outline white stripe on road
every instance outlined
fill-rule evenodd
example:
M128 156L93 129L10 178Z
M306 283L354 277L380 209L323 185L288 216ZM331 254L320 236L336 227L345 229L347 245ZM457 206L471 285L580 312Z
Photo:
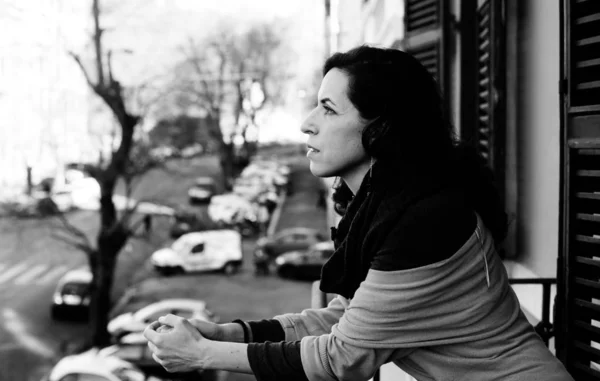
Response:
M48 266L49 265L43 264L38 264L27 271L23 273L17 278L14 281L15 284L17 284L21 285L29 283L31 281L40 274L47 270Z
M0 274L0 284L5 282L9 280L13 277L19 274L19 273L27 268L27 264L23 263L20 263L15 266Z
M19 316L13 309L5 308L2 312L2 322L5 328L21 345L37 355L47 358L51 358L54 356L54 352L50 346L28 332L26 323L23 316Z
M59 266L54 268L43 276L38 279L35 283L36 284L41 285L39 284L44 284L49 282L61 275L67 272L68 268L67 266L61 265Z

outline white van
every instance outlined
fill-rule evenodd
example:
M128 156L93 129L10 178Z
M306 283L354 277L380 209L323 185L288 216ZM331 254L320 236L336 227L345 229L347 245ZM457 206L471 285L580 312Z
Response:
M201 271L220 270L229 275L237 272L242 263L242 239L240 233L234 230L209 230L211 231L194 232L183 235L175 241L170 247L161 249L152 254L151 261L156 270L164 274Z

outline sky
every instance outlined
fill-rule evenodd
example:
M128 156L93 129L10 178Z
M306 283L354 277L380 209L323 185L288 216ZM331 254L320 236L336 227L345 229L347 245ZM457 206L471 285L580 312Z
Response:
M131 0L127 2L110 0L114 3L107 3L107 16L105 23L109 29L106 40L117 50L134 52L121 55L119 61L115 60L115 72L122 71L131 80L144 82L148 78L168 71L173 63L180 55L179 49L190 37L198 40L215 28L216 24L224 20L234 25L250 24L254 21L282 20L289 28L286 42L292 50L296 51L294 72L300 78L307 78L314 69L321 66L323 39L323 0ZM280 110L262 119L261 132L259 136L261 140L285 139L298 140L305 139L298 130L303 110L298 106L294 109Z
M99 124L108 124L89 115L95 106L89 102L89 89L79 69L68 55L68 50L90 59L91 0L0 0L0 185L5 184L8 178L22 179L22 166L29 162L50 164L55 151L63 156L85 160L97 150L85 142L91 127L97 119ZM179 48L190 36L199 39L212 30L220 20L226 20L235 25L260 20L282 19L289 28L286 43L295 52L292 69L300 79L309 76L322 62L324 11L323 0L100 0L103 7L104 47L113 50L113 66L118 79L126 86L142 82L168 70L179 57ZM261 140L283 139L301 141L305 139L298 130L305 112L300 99L297 105L260 118L262 123L259 134ZM5 169L14 168L13 174Z

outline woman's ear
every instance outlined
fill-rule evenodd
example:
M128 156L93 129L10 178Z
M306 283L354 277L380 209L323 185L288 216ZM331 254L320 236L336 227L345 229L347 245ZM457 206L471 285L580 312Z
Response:
M383 120L378 117L364 128L362 135L362 143L366 151L369 155L374 156L373 153L377 151L377 148L385 138L386 133L389 129L389 124L387 121Z

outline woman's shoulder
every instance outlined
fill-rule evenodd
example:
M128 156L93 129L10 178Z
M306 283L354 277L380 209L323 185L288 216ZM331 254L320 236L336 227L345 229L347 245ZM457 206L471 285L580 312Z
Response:
M420 267L446 259L453 255L473 233L477 222L475 213L461 189L456 187L448 187L418 199L411 203L389 223L388 232L380 248L375 255L372 264L372 268L390 271ZM382 209L393 213L393 208L397 206L391 198L382 203Z

